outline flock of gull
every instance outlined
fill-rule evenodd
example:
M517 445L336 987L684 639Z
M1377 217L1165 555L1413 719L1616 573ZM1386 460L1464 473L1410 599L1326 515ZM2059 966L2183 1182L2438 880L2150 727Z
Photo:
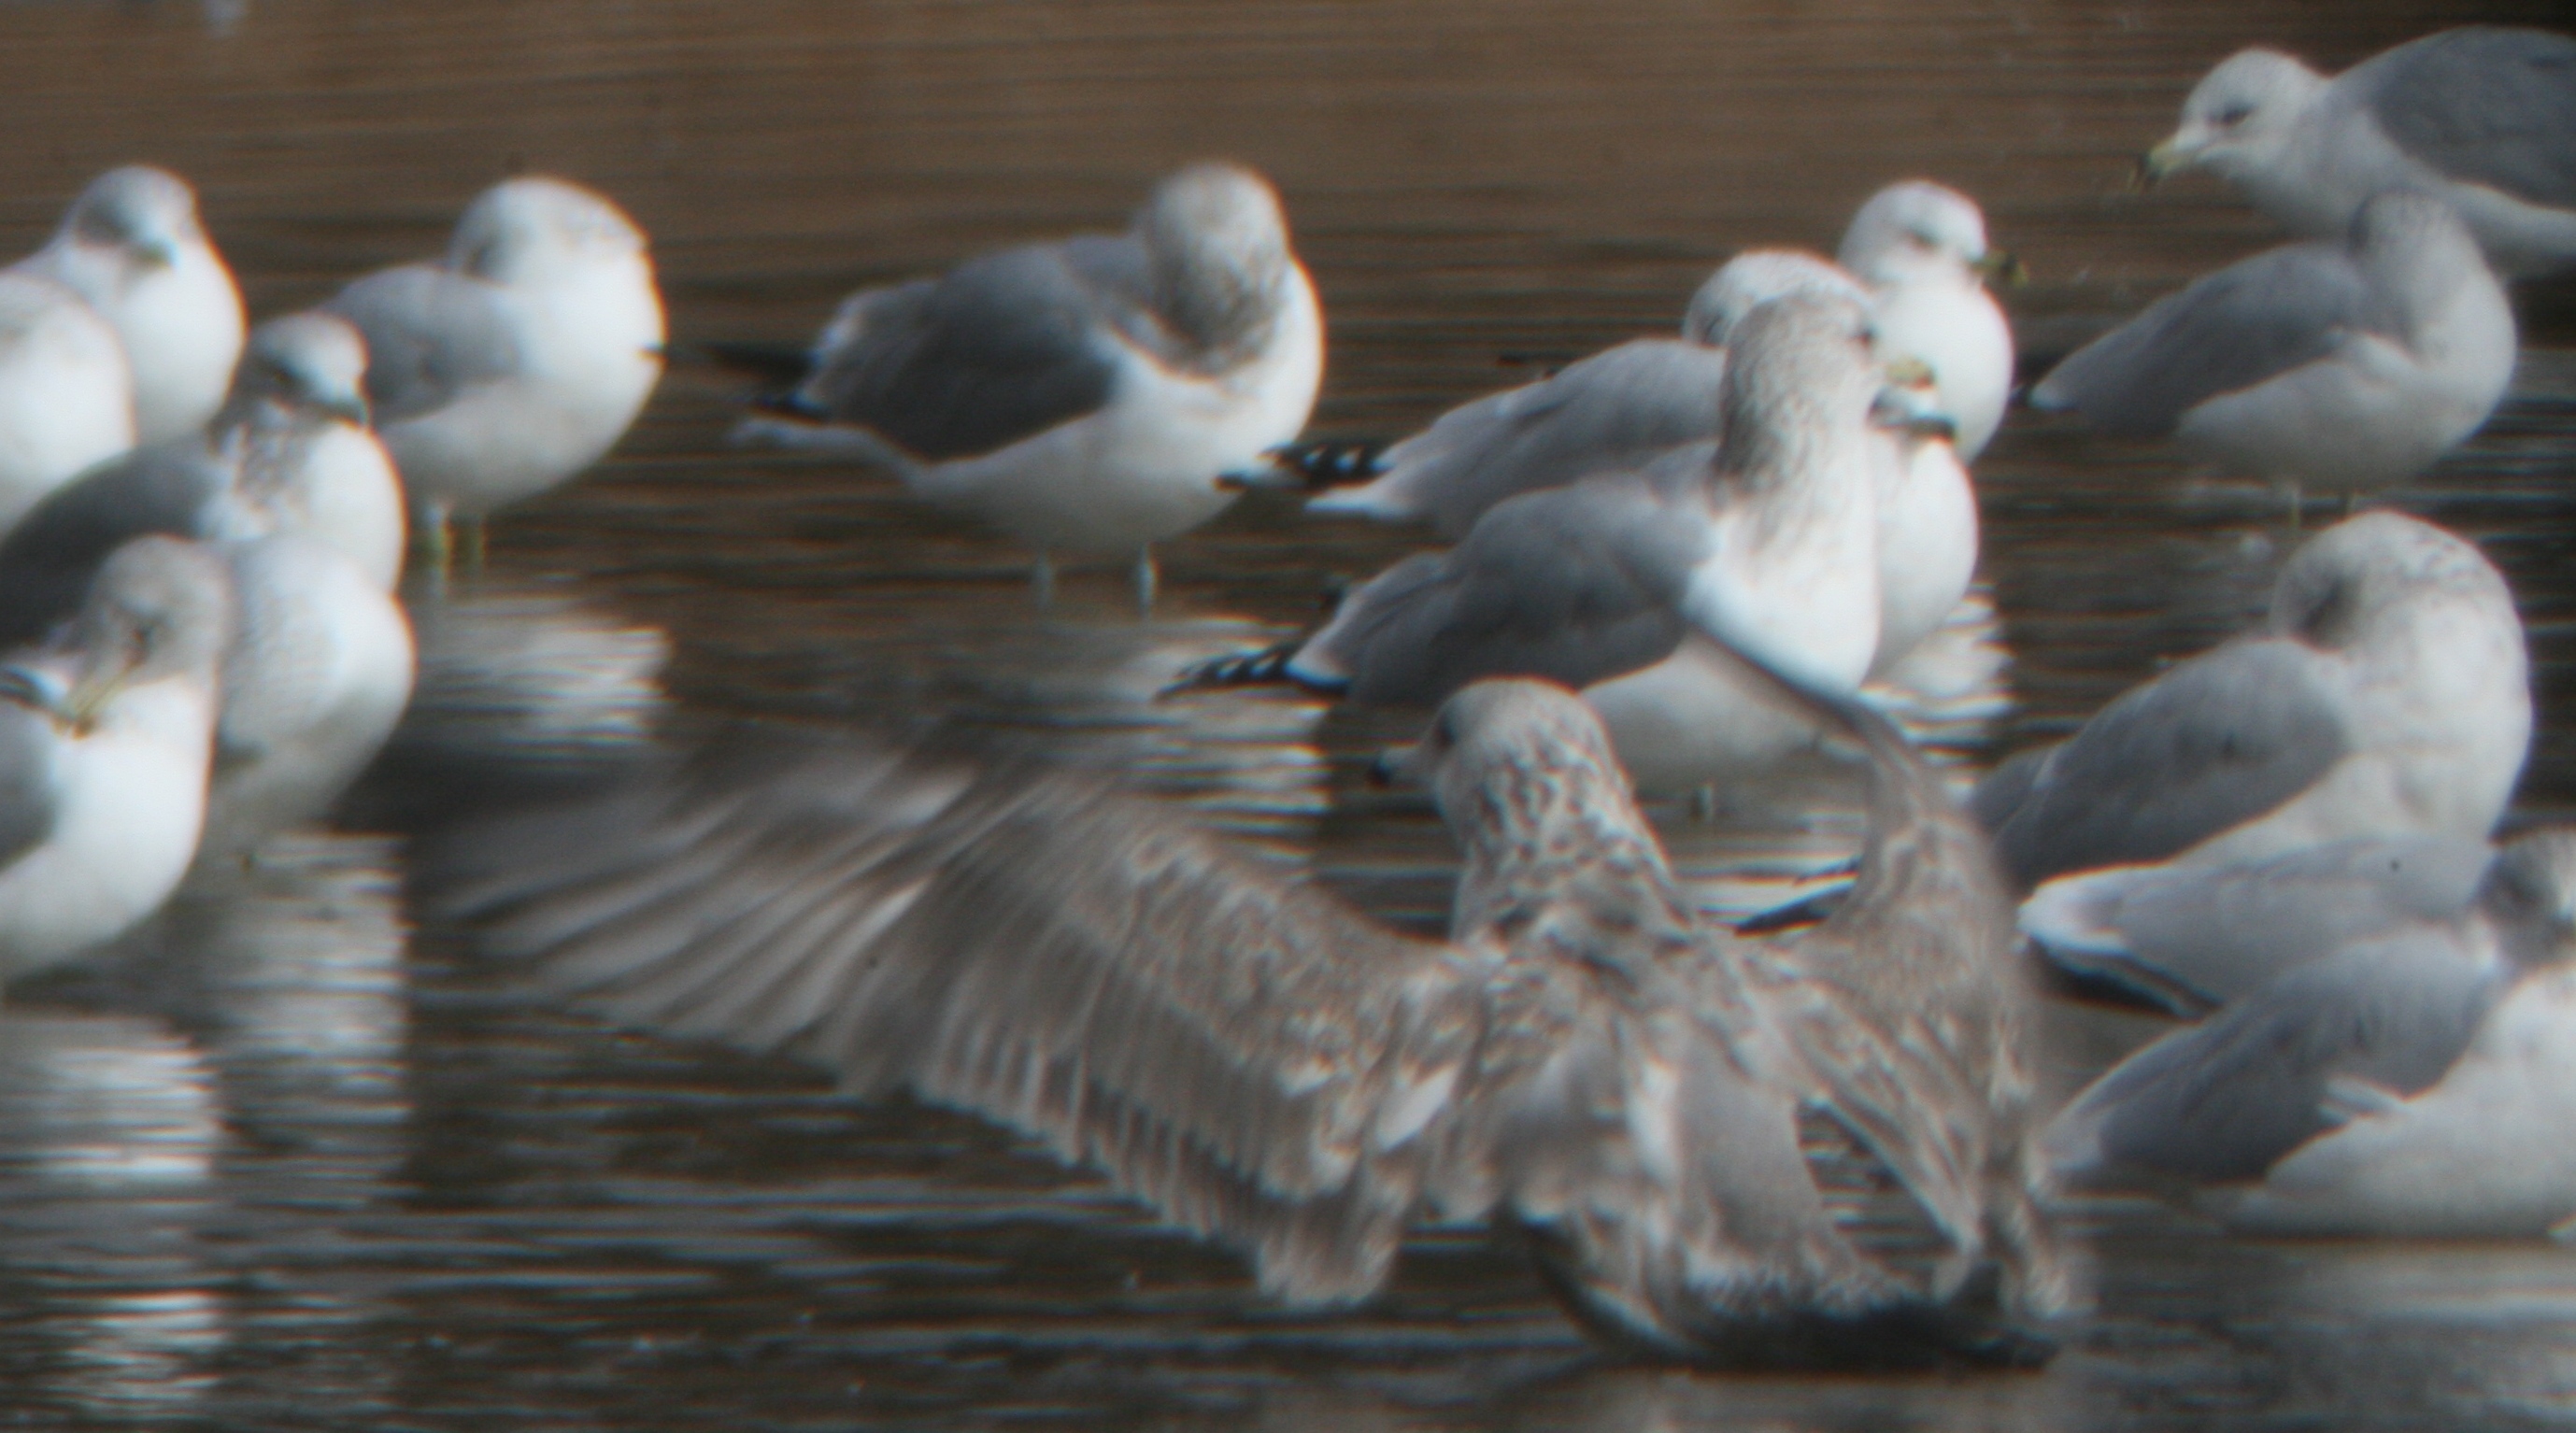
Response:
M2261 49L2212 70L2146 170L2208 169L2304 237L2200 279L2055 364L2025 401L2300 496L2342 494L2349 512L2289 558L2261 625L2129 691L2063 742L2004 762L1963 803L1860 691L1951 617L1977 568L1976 459L2014 397L2014 337L1984 282L2005 269L1974 202L1933 182L1896 183L1859 209L1837 255L1744 252L1691 296L1676 335L1637 339L1451 411L1396 443L1299 443L1322 379L1324 316L1269 183L1236 164L1193 164L1157 184L1127 232L1017 248L847 300L737 438L845 456L1031 547L1043 603L1061 556L1132 558L1139 601L1154 601L1153 551L1257 487L1298 489L1314 515L1427 525L1443 542L1350 590L1310 636L1176 673L1173 701L1273 682L1436 715L1382 772L1428 788L1463 856L1448 938L1403 935L1103 779L992 751L764 727L647 765L586 796L488 819L422 854L440 911L545 988L644 1027L808 1058L863 1094L901 1087L1035 1132L1180 1224L1248 1247L1265 1288L1293 1302L1352 1301L1382 1286L1405 1231L1427 1220L1487 1220L1526 1248L1574 1317L1609 1344L1709 1364L2033 1364L2083 1298L2051 1211L2071 1190L2127 1184L2178 1195L2239 1229L2325 1234L2537 1236L2576 1224L2576 832L2544 828L2493 845L2533 723L2523 632L2504 580L2471 542L2361 499L2421 473L2495 410L2517 357L2506 279L2576 267L2576 39L2478 26L2417 39L2331 78ZM177 177L129 167L93 182L43 249L0 274L0 639L0 976L22 976L109 942L276 830L323 816L393 731L414 682L413 638L394 592L408 547L472 561L487 514L590 467L632 423L663 367L664 320L643 235L609 200L560 179L514 178L474 200L443 259L384 271L254 330ZM1815 748L1866 768L1869 832L1846 891L1740 932L1696 906L1641 813L1636 793L1720 789ZM2041 970L2185 1019L2052 1113L2031 1069Z

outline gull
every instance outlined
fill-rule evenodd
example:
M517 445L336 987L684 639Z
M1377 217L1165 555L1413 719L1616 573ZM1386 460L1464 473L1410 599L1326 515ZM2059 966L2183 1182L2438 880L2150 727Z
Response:
M1428 523L1446 541L1460 540L1486 510L1509 497L1636 465L1662 450L1722 436L1717 400L1730 333L1752 307L1793 292L1830 291L1859 296L1872 307L1881 357L1926 366L1942 409L1958 425L1953 447L1962 463L1982 450L2000 423L2014 368L2011 332L1982 279L2013 261L1988 249L1982 213L1964 194L1917 179L1883 188L1857 211L1842 240L1839 265L1800 250L1750 249L1719 268L1689 300L1678 337L1639 338L1585 358L1544 379L1473 400L1440 416L1429 428L1374 453L1365 445L1321 443L1291 457L1323 482L1363 466L1370 481L1334 487L1309 501L1309 512ZM1973 566L1973 512L1967 538Z
M1978 836L1894 729L1848 702L1813 706L1870 761L1872 822L1858 900L1803 940L1757 947L1708 923L1673 876L1590 711L1559 687L1501 680L1453 696L1402 765L1429 786L1465 858L1448 941L1402 936L1138 799L1065 771L807 732L725 740L693 763L576 806L471 830L430 866L486 950L621 1022L816 1061L862 1098L898 1088L1036 1132L1183 1226L1250 1246L1264 1290L1296 1304L1349 1304L1382 1287L1404 1231L1425 1219L1490 1219L1521 1234L1573 1315L1606 1343L1710 1363L2031 1361L2046 1351L2026 1325L2064 1307L2065 1273L2033 1198L2021 1034L2030 1005L2009 955L2009 912ZM1915 1242L1873 1243L1852 1199ZM1886 1180L1873 1200L1836 1174L1855 1165Z
M2070 356L2030 392L2033 408L2076 412L2098 430L2122 437L2171 437L2191 455L2265 483L2356 494L2393 486L2419 473L2478 428L2501 400L2512 374L2518 345L2512 311L2467 228L2443 201L2396 191L2362 204L2342 241L2286 245L2206 276Z
M0 642L34 641L77 605L99 563L129 538L151 532L210 539L292 529L340 550L379 591L389 591L399 574L404 544L402 492L386 456L367 426L368 410L359 385L367 354L354 329L334 316L304 313L264 323L251 339L226 406L203 434L148 447L92 470L42 501L0 544Z
M1962 461L1978 457L2000 426L2012 383L2015 350L2009 325L1984 280L2019 269L2011 255L1989 249L1983 213L1967 195L1927 180L1908 180L1883 188L1861 207L1847 229L1837 256L1840 266L1866 286L1871 295L1880 353L1889 360L1912 359L1931 368L1940 408L1957 423L1955 446Z
M2532 709L2523 632L2504 580L2472 544L2413 517L2379 510L2349 519L2311 538L2281 570L2263 626L2184 662L2114 701L2065 743L2015 756L1980 785L1973 806L1993 834L2004 871L2024 890L2064 873L2109 865L2254 859L2344 839L2418 832L2482 841L2497 821L2519 775L2530 739Z
M56 642L1 666L0 670L0 978L13 978L53 965L122 934L158 909L177 885L195 853L205 806L220 657L230 619L229 587L218 559L193 543L149 536L123 546L106 562L74 622Z
M597 462L627 432L663 371L664 317L645 236L608 198L566 180L532 175L506 181L478 195L461 216L444 260L385 269L349 285L322 307L360 329L370 357L365 383L379 433L401 474L415 520L443 562L450 549L450 522L463 521L477 551L489 512L557 486Z
M1595 473L1632 467L1666 450L1721 436L1720 394L1732 330L1755 305L1792 292L1829 291L1865 298L1854 279L1818 257L1790 250L1757 250L1736 256L1707 279L1688 302L1680 337L1639 338L1589 356L1544 379L1482 397L1444 413L1429 426L1368 460L1373 479L1319 493L1306 505L1313 514L1363 516L1382 521L1426 521L1443 540L1459 541L1495 504L1523 493L1564 486ZM1324 462L1343 462L1348 449L1318 448Z
M1534 674L1577 688L1604 718L1626 768L1645 790L1688 789L1751 770L1812 741L1813 723L1745 684L1719 648L1730 644L1813 688L1850 693L1880 660L1881 591L1877 575L1878 489L1894 456L1873 423L1913 421L1893 410L1872 357L1867 313L1855 299L1806 292L1755 307L1736 332L1721 395L1726 441L1673 450L1641 469L1517 497L1490 510L1455 550L1410 557L1348 595L1327 625L1297 646L1200 667L1184 685L1283 679L1371 704L1431 706L1478 677Z
M2565 1136L2576 1115L2576 830L2533 831L2505 845L2482 876L2473 906L2455 921L2348 946L2232 1003L2208 1021L2152 1043L2103 1076L2058 1117L2044 1138L2053 1166L2068 1182L2178 1182L2233 1228L2272 1234L2511 1238L2576 1229L2576 1148Z
M778 415L748 419L738 437L839 454L895 472L923 500L993 525L1035 550L1038 599L1050 600L1056 552L1134 554L1138 598L1149 605L1157 582L1150 545L1201 525L1233 501L1242 476L1303 428L1320 385L1324 329L1315 291L1293 252L1277 195L1263 177L1234 164L1196 163L1161 181L1125 236L1090 235L979 256L941 277L860 292L844 302L814 343L809 371Z
M123 344L113 328L75 294L50 280L18 270L0 271L0 535L4 535L40 500L80 472L134 446L134 401Z
M2197 1017L2355 942L2408 927L2453 922L2467 910L2495 850L2488 842L2442 831L2338 840L2253 859L2114 866L2060 876L2041 885L2022 906L2018 923L2047 960L2078 978L2178 1016Z
M76 198L51 241L16 268L60 284L83 299L118 332L128 367L133 397L135 442L150 444L178 439L201 428L223 403L245 339L245 311L231 272L201 228L194 192L183 179L157 168L130 165L100 175Z
M2142 170L2151 180L2196 165L2244 190L2259 208L2297 232L2325 238L2343 234L2364 202L2385 190L2414 189L2438 196L2459 213L2497 271L2510 277L2540 274L2576 265L2576 38L2536 29L2469 26L2439 32L2390 49L2329 80L2294 58L2269 49L2245 49L2214 68L2187 97L2178 130L2147 155Z

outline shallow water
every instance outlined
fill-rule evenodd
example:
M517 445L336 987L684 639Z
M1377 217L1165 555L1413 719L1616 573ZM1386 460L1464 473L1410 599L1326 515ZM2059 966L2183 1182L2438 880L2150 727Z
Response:
M1351 1314L1291 1314L1261 1299L1235 1256L1182 1239L991 1126L910 1106L854 1106L795 1068L613 1033L525 997L406 914L399 834L433 805L477 802L621 748L676 712L987 723L1130 772L1397 919L1438 922L1450 857L1418 800L1362 790L1356 766L1401 727L1278 695L1151 701L1182 662L1294 631L1330 575L1365 575L1413 545L1255 501L1166 551L1166 597L1139 623L1117 569L1076 571L1053 615L1031 610L1018 553L833 467L725 447L738 381L684 365L603 471L502 521L485 575L414 599L433 670L421 712L340 833L290 839L111 958L11 994L0 1029L0 1403L24 1423L386 1428L1127 1424L1309 1428L2453 1427L2556 1423L2576 1415L2576 1256L2553 1248L2245 1244L2143 1204L2088 1207L2101 1309L2045 1375L1951 1380L1718 1378L1598 1363L1514 1259L1463 1233L1421 1239L1388 1295ZM1333 323L1321 432L1394 433L1468 394L1673 318L1703 272L1744 243L1830 244L1850 208L1883 180L1923 172L1973 191L2036 278L2007 297L2033 338L2131 306L2272 237L2210 184L2125 193L2128 157L2165 131L2187 83L2217 54L2262 39L2337 65L2444 22L2549 18L2544 5L1631 4L1104 4L174 3L0 6L0 244L30 248L90 172L141 157L191 174L260 314L312 300L364 268L432 251L462 200L514 166L561 170L615 193L654 234L677 338L802 340L841 291L993 244L1118 221L1156 172L1201 153L1237 154L1278 178ZM2173 460L2017 419L1980 467L1995 629L1967 629L1926 729L1967 760L2062 730L2121 687L2245 622L2293 533L2258 496L2190 486ZM2564 813L2576 788L2569 470L2576 450L2576 330L2565 285L2524 296L2536 343L2514 404L2401 504L2477 535L2513 580L2532 631L2543 723L2521 813ZM1713 905L1747 906L1844 849L1849 808L1755 792L1715 827L1663 815ZM2052 1052L2069 1081L2152 1027L2066 1011Z

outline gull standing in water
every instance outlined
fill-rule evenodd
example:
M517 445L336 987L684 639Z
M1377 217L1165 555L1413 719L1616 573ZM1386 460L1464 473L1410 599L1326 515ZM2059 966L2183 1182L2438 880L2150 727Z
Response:
M2576 830L2533 831L2506 844L2483 874L2472 909L2452 921L2346 947L2137 1052L2099 1080L2058 1117L2044 1141L2054 1167L2068 1182L2179 1181L2199 1191L2199 1202L2236 1228L2265 1233L2504 1238L2576 1231L2576 1066Z
M2471 543L2415 518L2381 510L2347 520L2310 539L2281 570L2264 626L2182 663L2113 702L2064 743L2015 756L1982 783L1973 802L2007 874L2024 890L2064 873L2107 865L2256 859L2341 839L2419 832L2483 841L2500 816L2523 766L2533 719L2523 631L2503 578Z
M2341 241L2285 245L2203 278L2067 358L2030 391L2033 408L2075 412L2102 432L2125 437L2171 437L2188 452L2238 474L2278 485L2356 495L2392 486L2418 474L2480 427L2504 395L2516 361L2517 337L2512 311L2469 230L2441 199L2403 192L2378 195L2362 205Z
M809 372L776 415L749 419L740 437L845 455L895 472L925 501L991 523L1035 550L1038 598L1050 600L1056 552L1133 554L1139 602L1150 604L1157 581L1150 545L1205 523L1235 499L1238 480L1304 427L1321 381L1324 330L1315 291L1293 252L1277 195L1262 177L1237 165L1202 162L1161 181L1125 236L1091 235L983 255L938 278L862 292L846 300L814 344Z
M2496 271L2508 276L2539 274L2576 266L2576 38L2537 29L2471 26L2437 32L2377 55L2329 80L2295 58L2269 49L2245 49L2214 68L2187 97L2178 130L2146 156L2142 171L2152 180L2186 167L2203 167L2244 191L2256 206L2295 231L2322 238L2341 236L2366 200L2385 191L2410 188L2438 196L2460 214Z
M232 273L202 230L193 190L178 176L147 166L130 166L103 173L77 197L52 240L16 268L50 280L77 294L118 332L130 374L136 443L153 444L182 438L204 426L222 405L243 347L247 319Z
M55 282L21 270L0 271L0 536L5 536L33 506L77 474L134 446L134 398L122 341L114 329L81 299Z
M14 978L58 963L129 930L161 906L186 872L197 846L205 807L220 658L230 620L229 588L219 560L194 543L149 536L127 544L109 558L75 620L55 643L0 666L0 878L0 978Z
M1191 674L1189 685L1282 679L1374 704L1432 706L1471 681L1490 676L1537 675L1577 688L1604 718L1627 770L1646 790L1685 790L1748 771L1813 740L1813 723L1744 682L1720 648L1731 645L1821 691L1852 692L1880 659L1879 491L1895 455L1875 425L1917 421L1881 383L1864 306L1852 298L1807 292L1757 306L1737 330L1721 395L1726 441L1673 450L1644 469L1517 497L1490 510L1455 550L1411 557L1351 593L1323 629L1290 650L1212 663Z
M2009 910L1977 834L1892 727L1852 704L1822 700L1810 714L1860 745L1872 768L1871 828L1856 901L1800 940L1756 946L1708 923L1673 877L1593 714L1558 687L1512 680L1477 684L1450 700L1404 767L1429 784L1465 858L1448 942L1399 936L1141 801L1072 774L806 733L724 741L698 762L583 805L468 833L449 848L450 911L480 920L487 949L525 963L539 982L632 1024L815 1060L864 1096L900 1087L1037 1132L1184 1226L1250 1246L1265 1290L1300 1304L1351 1302L1381 1287L1406 1229L1428 1218L1489 1218L1523 1236L1572 1313L1607 1342L1707 1362L2027 1362L2046 1355L2023 1323L2064 1306L2064 1273L2036 1208L2020 1037L2029 1010L2010 954ZM1876 1173L1873 1196L1838 1181L1855 1164Z
M402 477L414 517L442 561L449 550L451 521L464 522L478 551L485 517L497 508L558 486L598 461L627 432L663 371L664 317L645 235L615 203L591 190L558 178L533 176L508 180L479 195L460 218L445 260L390 268L353 283L323 306L360 329L369 355L366 386L379 432Z
M230 401L204 433L147 448L89 473L45 499L0 545L0 643L35 641L78 604L100 562L131 537L153 532L212 540L288 529L339 549L380 593L390 590L399 574L404 544L402 493L390 463L367 426L368 410L360 385L368 358L356 331L330 315L304 314L271 321L258 329L242 362Z
M1723 436L1717 399L1732 330L1755 305L1796 292L1838 292L1862 298L1872 309L1882 359L1922 363L1957 431L1953 446L1961 462L1977 456L2000 423L2014 367L2011 333L1982 278L2012 261L1988 250L1982 213L1965 195L1919 179L1883 188L1856 213L1843 238L1839 267L1813 254L1783 249L1749 250L1723 265L1691 296L1677 337L1637 338L1581 360L1546 378L1471 401L1379 453L1347 444L1316 444L1309 459L1342 471L1364 462L1370 480L1334 488L1310 500L1309 512L1428 523L1443 540L1460 541L1487 509L1511 497L1638 465L1662 450ZM1974 566L1974 504L1962 471L1953 483L1968 508L1966 546ZM1920 538L1928 511L1903 524Z

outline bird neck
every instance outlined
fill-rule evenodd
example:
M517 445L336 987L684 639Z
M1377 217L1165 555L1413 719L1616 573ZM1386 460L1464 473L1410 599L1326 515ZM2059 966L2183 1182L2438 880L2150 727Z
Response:
M1463 943L1488 941L1517 950L1537 941L1563 958L1640 980L1656 957L1695 946L1698 922L1618 773L1542 751L1489 776L1476 795L1477 809L1468 823L1452 822L1466 857L1453 910L1452 937Z

